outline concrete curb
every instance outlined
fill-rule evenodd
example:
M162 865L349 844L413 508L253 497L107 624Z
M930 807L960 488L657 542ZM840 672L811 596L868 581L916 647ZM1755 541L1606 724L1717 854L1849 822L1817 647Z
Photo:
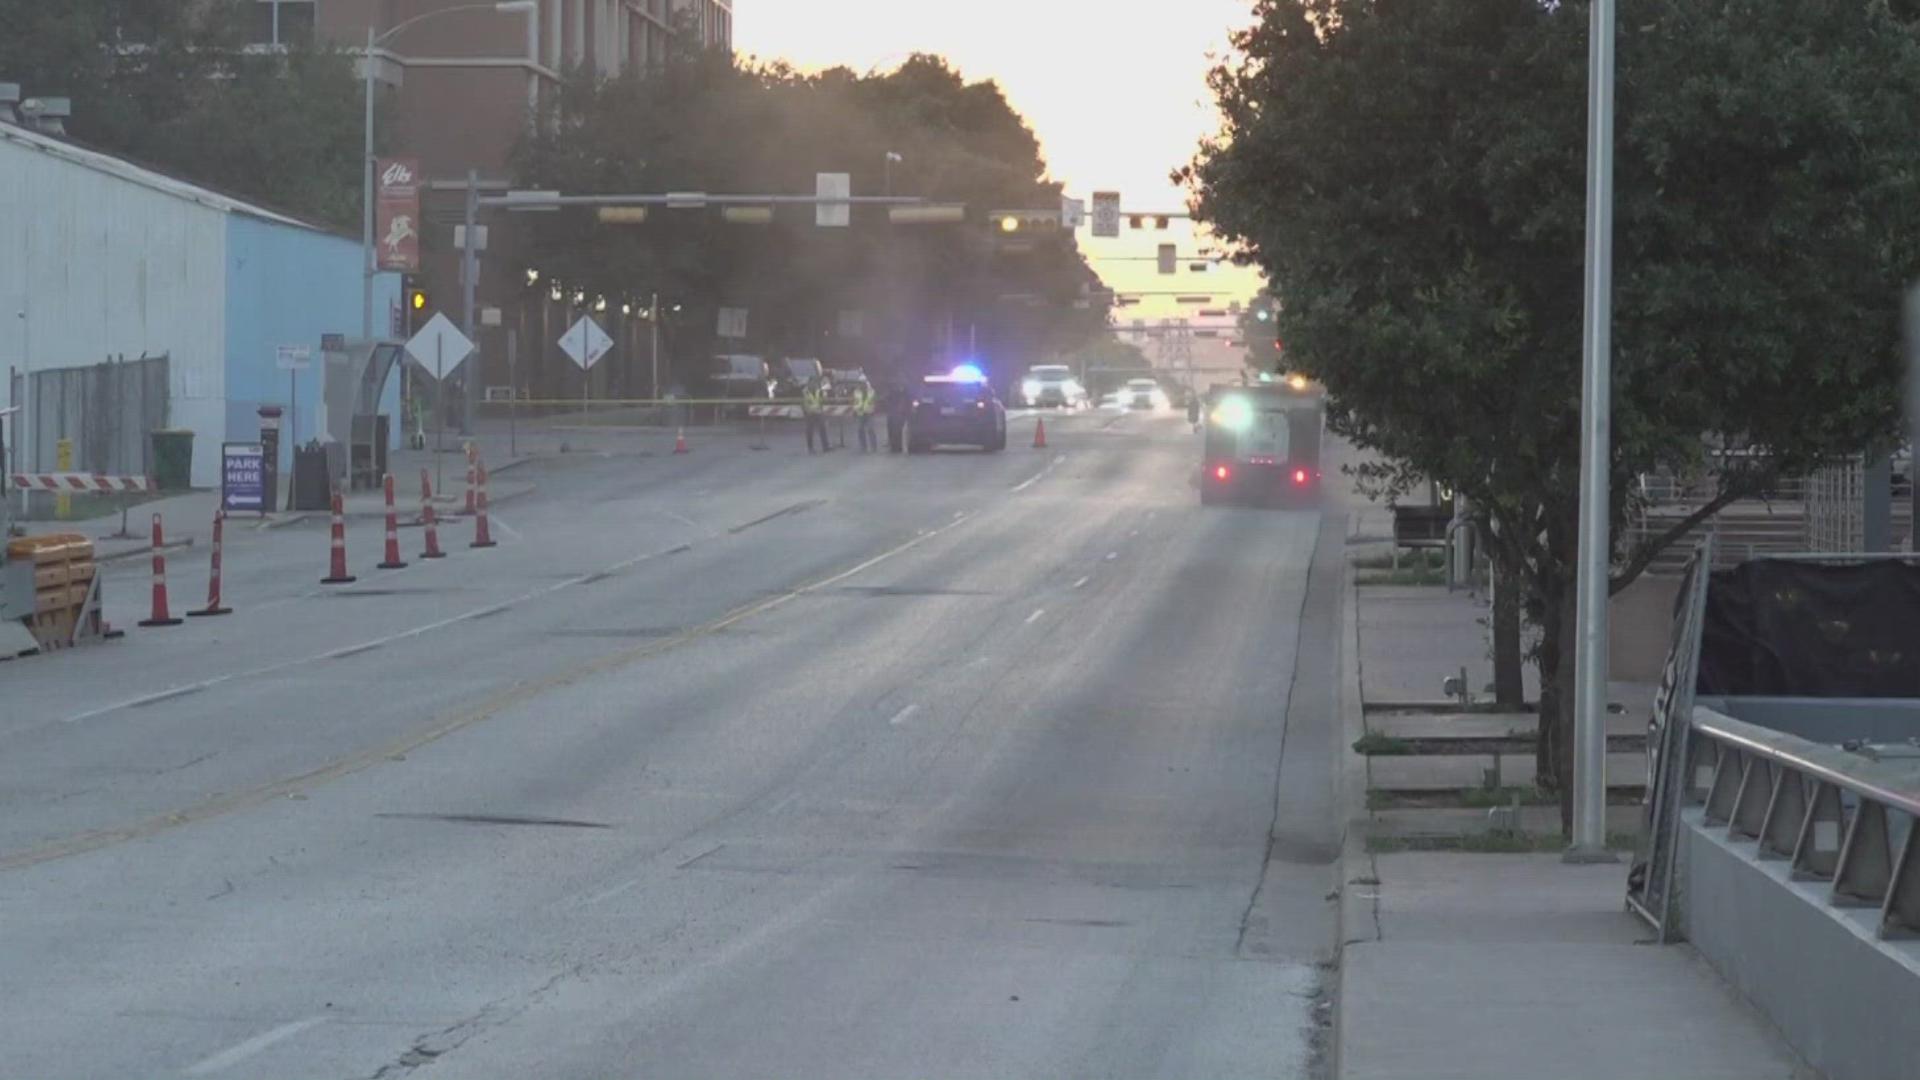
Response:
M154 552L150 546L143 546L131 550L104 555L100 554L96 545L95 564L112 564L149 556ZM166 553L193 548L196 539L189 537L188 538L163 545L159 550Z
M1361 676L1358 594L1355 570L1349 558L1342 571L1340 695L1341 738L1334 754L1336 812L1341 815L1342 849L1339 866L1339 901L1336 922L1335 964L1339 988L1333 996L1330 1055L1332 1077L1342 1076L1344 1035L1342 1007L1349 945L1379 940L1377 915L1379 884L1375 862L1366 849L1371 816L1367 806L1368 760L1351 748L1366 732Z
M316 519L330 519L330 511L298 511L270 518L254 526L261 530L274 530ZM529 484L508 489L497 495L489 492L489 509L537 491L537 485ZM382 521L386 515L383 507L374 511L348 510L344 516L347 521ZM410 507L396 506L402 517L398 524L403 528L419 525ZM434 500L437 508L442 504L450 506L463 504L463 498L438 496ZM443 522L462 516L450 513L442 517Z

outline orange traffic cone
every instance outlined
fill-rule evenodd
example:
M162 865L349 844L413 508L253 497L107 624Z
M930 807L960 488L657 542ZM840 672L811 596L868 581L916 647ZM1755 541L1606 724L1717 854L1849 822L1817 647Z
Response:
M157 627L179 625L183 620L170 615L167 590L162 522L161 515L157 513L152 516L152 584L151 613L148 619L139 621L138 625L142 627Z
M483 461L476 466L478 490L477 495L477 510L475 518L475 535L469 546L476 549L489 548L497 545L491 536L488 510L487 471Z
M331 495L331 525L329 575L321 580L321 584L340 585L352 583L357 579L348 572L345 545L345 521L343 496L336 488Z
M233 610L222 603L222 564L224 511L217 508L213 522L207 605L203 609L188 611L188 615L197 617L226 615Z
M684 427L680 427L677 431L675 447L673 453L677 455L684 455L690 453L685 437L684 431Z
M1047 445L1046 435L1044 423L1044 418L1036 418L1036 426L1033 443L1033 448L1040 449L1045 449Z
M395 505L395 485L393 476L389 471L384 478L385 516L385 548L383 561L376 566L380 569L396 569L405 568L408 564L401 558L397 530L397 515Z
M437 559L445 557L445 552L440 548L437 532L437 516L433 505L431 485L426 470L422 468L422 503L421 516L425 531L425 549L419 557L425 559Z

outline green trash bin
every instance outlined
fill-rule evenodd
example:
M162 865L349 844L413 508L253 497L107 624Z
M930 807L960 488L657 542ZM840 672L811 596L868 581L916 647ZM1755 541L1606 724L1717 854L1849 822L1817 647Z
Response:
M190 430L157 430L150 433L153 467L153 478L158 488L164 491L186 491L190 485L194 432Z

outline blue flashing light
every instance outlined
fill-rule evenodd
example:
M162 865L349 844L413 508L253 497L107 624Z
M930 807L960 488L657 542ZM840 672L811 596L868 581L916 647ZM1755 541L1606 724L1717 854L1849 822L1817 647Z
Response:
M987 377L980 367L971 363L964 363L955 367L950 373L950 377L959 382L982 383L987 382Z

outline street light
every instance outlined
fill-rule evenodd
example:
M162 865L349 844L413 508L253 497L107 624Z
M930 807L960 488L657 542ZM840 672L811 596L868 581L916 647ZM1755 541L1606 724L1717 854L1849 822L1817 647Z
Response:
M1611 358L1615 45L1615 0L1595 0L1591 9L1587 183L1586 284L1583 365L1582 441L1576 601L1573 841L1564 858L1570 862L1613 861L1606 847L1605 763L1608 684L1608 602L1610 587Z
M373 71L374 49L405 29L428 19L461 12L486 11L507 14L524 14L528 16L530 62L538 62L538 0L499 0L493 3L476 3L425 12L402 21L378 35L372 26L368 27L366 48L363 59L364 95L363 254L363 339L373 338L373 280L378 271L374 243L375 212L374 207L374 82Z

